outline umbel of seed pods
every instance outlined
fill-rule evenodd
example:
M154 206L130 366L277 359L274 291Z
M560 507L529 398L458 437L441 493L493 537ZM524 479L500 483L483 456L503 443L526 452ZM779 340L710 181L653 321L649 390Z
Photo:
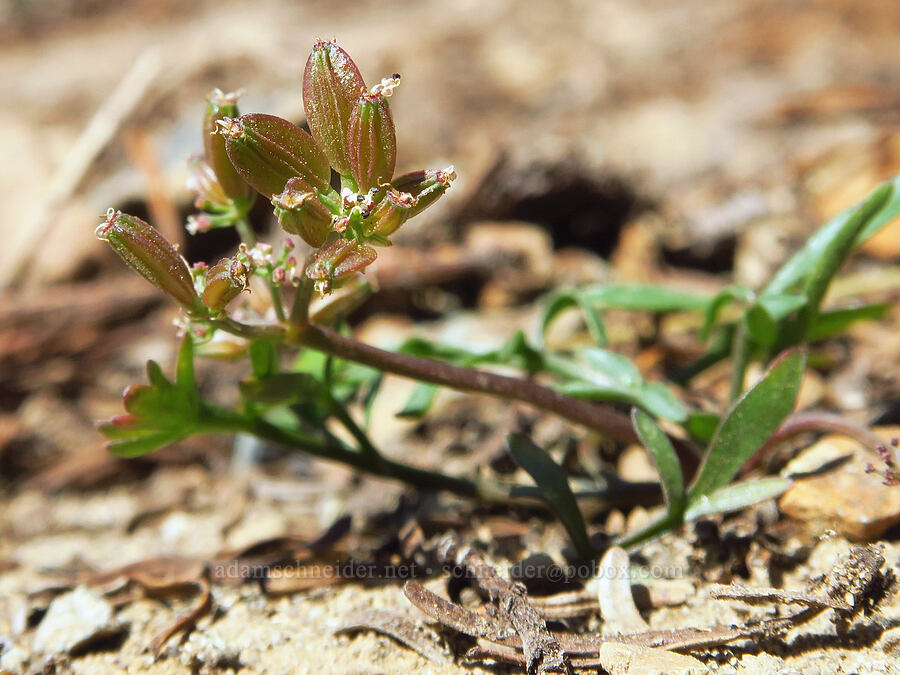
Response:
M209 97L203 124L204 154L191 159L191 184L197 193L195 204L203 212L189 220L187 227L192 234L213 228L232 226L246 217L257 192L270 200L279 223L286 232L300 237L315 250L305 272L320 293L329 293L337 282L360 273L378 257L374 246L389 246L391 234L438 199L456 177L452 166L442 170L420 170L394 178L396 137L388 100L401 79L396 74L368 89L351 57L333 41L319 41L314 45L303 74L303 102L311 134L285 119L262 113L238 114L237 95L215 90ZM112 209L96 232L136 271L177 300L191 316L221 312L229 301L247 287L247 275L253 271L246 254L191 273L179 252L144 221ZM332 168L340 177L340 193L331 187Z

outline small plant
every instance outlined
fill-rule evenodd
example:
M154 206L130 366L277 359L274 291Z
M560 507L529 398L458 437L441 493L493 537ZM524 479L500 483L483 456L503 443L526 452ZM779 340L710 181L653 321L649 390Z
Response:
M421 383L399 415L424 416L441 386L521 401L590 428L613 440L643 442L658 466L668 510L663 520L621 542L632 546L700 515L738 508L781 493L790 483L777 477L730 485L745 463L774 435L793 410L807 359L798 345L838 332L855 320L878 317L885 309L876 305L826 312L819 310L827 287L849 253L900 210L897 183L889 183L821 229L760 294L735 285L710 299L650 286L604 286L558 291L548 298L543 321L545 330L563 309L580 307L597 345L572 352L554 351L520 333L496 351L475 352L412 338L396 351L386 351L353 340L340 331L343 319L370 291L362 274L401 226L441 197L455 178L453 167L394 176L396 140L388 99L401 81L396 73L369 89L348 54L333 42L316 42L303 75L303 98L310 134L284 119L260 113L239 114L236 94L211 93L203 122L204 155L190 160L200 214L189 219L186 229L193 234L233 226L243 241L234 257L192 267L151 225L111 208L97 232L131 268L169 295L184 311L183 336L173 381L153 361L148 364L149 384L129 387L124 396L126 413L101 426L112 452L133 458L195 434L240 432L429 490L446 490L487 501L543 498L562 520L582 558L596 556L576 500L638 489L615 479L591 492L575 495L563 470L546 452L521 435L508 438L512 454L538 485L534 487L449 475L391 460L376 449L350 407L360 402L368 414L385 372L410 377ZM690 411L665 383L645 381L633 362L606 349L602 312L606 307L649 312L696 311L706 314L700 337L712 339L709 353L674 378L681 383L728 355L733 359L733 405L724 415ZM230 409L202 398L193 374L195 355L247 355L251 375L239 383L240 403ZM280 251L256 240L246 217L258 194L269 200L280 227L309 246L309 256L301 256L289 238ZM745 371L752 359L773 363L762 380L744 392ZM696 442L708 445L690 488L685 488L682 465L689 465ZM265 290L269 308L256 312L239 300L252 285ZM681 439L669 439L652 420L655 416L685 429ZM510 377L475 368L495 364L514 367L529 377ZM729 304L739 304L741 311L723 323L721 317ZM335 423L349 432L352 443L332 431ZM533 380L538 373L550 382L546 387ZM630 419L621 408L634 406Z

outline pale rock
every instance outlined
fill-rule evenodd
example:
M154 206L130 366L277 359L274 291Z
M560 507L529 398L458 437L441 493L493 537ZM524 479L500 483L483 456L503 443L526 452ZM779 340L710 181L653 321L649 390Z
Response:
M878 473L866 473L866 466L871 464L880 469L878 458L851 439L837 436L827 436L806 450L785 467L783 476L812 472L844 456L851 457L842 464L819 475L797 478L793 486L780 498L779 507L786 516L809 523L816 530L831 529L854 541L871 541L876 539L886 530L900 521L900 487L883 485L883 476ZM900 427L885 427L872 430L885 439L900 435Z
M124 625L114 620L112 608L99 592L85 587L79 587L74 590L58 597L52 601L34 636L32 646L35 652L47 654L61 654L79 650L90 643L111 636L124 630Z
M604 642L599 649L598 658L604 670L613 675L686 675L705 673L707 669L703 663L693 657L668 651L660 648L642 647L613 642Z

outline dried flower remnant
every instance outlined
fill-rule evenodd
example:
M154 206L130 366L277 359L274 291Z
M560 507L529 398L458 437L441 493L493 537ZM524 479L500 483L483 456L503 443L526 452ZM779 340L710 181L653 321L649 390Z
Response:
M883 476L883 483L887 486L895 486L900 485L900 473L898 473L897 463L895 457L896 448L900 445L900 438L891 439L891 448L884 445L878 445L877 450L884 467L880 469L870 463L866 465L866 473L877 473Z
M226 194L213 169L206 159L198 155L192 155L188 161L188 188L197 193L194 204L196 208L207 210L214 210L226 208L231 204L230 198Z
M143 220L110 208L105 217L105 222L96 228L95 233L98 238L107 242L126 264L152 284L172 297L190 314L202 315L204 310L196 291L188 265L172 244L167 241L157 230Z

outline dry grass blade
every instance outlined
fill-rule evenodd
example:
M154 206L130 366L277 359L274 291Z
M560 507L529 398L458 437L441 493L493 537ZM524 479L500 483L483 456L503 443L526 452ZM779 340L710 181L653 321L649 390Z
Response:
M362 630L371 630L391 637L410 648L434 663L441 665L448 665L453 663L452 657L448 650L442 645L439 637L434 631L399 614L383 610L374 609L357 613L351 621L337 630L336 633L344 633Z

